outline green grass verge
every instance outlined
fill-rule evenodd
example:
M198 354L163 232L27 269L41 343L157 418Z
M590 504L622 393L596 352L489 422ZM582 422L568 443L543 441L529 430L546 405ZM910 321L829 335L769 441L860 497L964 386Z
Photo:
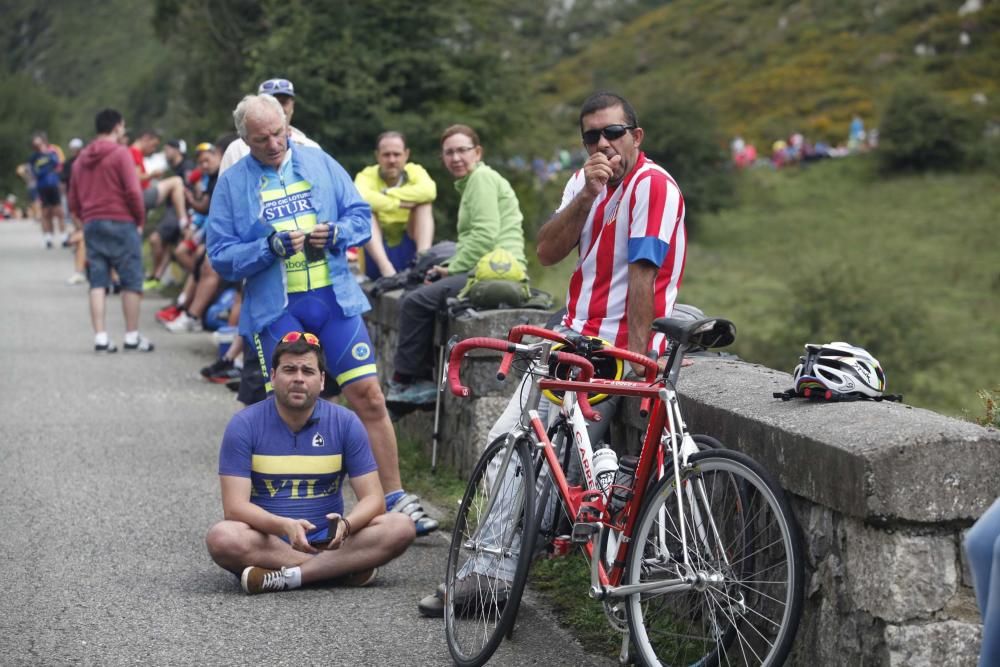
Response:
M533 567L529 579L529 586L542 594L552 607L560 623L569 630L588 651L615 657L620 649L620 635L611 629L606 620L601 603L588 598L589 574L585 560L576 553L568 557L540 561ZM467 483L447 466L439 465L436 472L431 472L430 460L419 444L400 436L398 446L401 475L407 490L416 493L447 513L441 520L441 530L450 531Z
M610 626L604 612L602 603L589 597L590 574L587 560L575 551L566 557L540 560L533 568L529 578L529 587L541 593L550 604L561 625L569 630L588 652L615 657L621 649L621 635Z
M431 471L430 457L424 453L420 444L398 435L399 465L401 476L405 483L406 490L427 499L445 512L445 516L440 517L441 525L440 530L450 531L454 523L454 518L468 482L458 476L453 469L439 464L435 473Z

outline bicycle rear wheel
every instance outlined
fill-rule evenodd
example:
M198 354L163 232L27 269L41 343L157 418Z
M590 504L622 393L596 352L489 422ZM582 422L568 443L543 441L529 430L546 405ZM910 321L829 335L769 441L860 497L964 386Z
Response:
M686 550L691 571L685 570L677 508L677 487L672 476L664 477L645 503L635 530L625 578L632 585L690 576L695 587L682 593L638 593L628 598L627 617L639 657L644 665L737 666L782 665L791 649L801 614L803 590L803 564L798 527L783 491L763 469L746 455L727 450L712 450L691 455L682 480Z
M525 533L533 527L535 487L528 440L509 443L502 437L491 444L477 463L462 501L453 531L446 573L445 616L448 646L455 663L464 667L482 665L490 658L514 620L527 577L533 541Z

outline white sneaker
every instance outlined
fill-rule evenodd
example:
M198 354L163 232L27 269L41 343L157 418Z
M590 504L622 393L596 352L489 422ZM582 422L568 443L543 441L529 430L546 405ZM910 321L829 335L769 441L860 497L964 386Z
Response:
M86 278L83 274L79 272L75 272L66 281L68 285L77 285L82 284L86 282Z
M173 333L198 332L203 331L203 326L200 319L189 316L186 312L182 312L178 317L171 321L165 323L166 328Z

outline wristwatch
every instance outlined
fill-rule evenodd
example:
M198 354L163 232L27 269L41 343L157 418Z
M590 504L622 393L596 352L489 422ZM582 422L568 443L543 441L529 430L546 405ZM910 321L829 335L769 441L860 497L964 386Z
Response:
M287 254L285 246L277 231L273 231L268 238L268 243L271 250L275 255L281 258L285 258Z

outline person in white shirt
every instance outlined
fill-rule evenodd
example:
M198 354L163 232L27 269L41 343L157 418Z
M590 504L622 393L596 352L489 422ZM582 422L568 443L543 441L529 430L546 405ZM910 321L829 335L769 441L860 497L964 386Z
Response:
M276 98L283 108L287 119L290 139L297 144L316 148L320 148L319 144L309 138L301 131L291 125L295 106L295 91L292 82L286 79L278 78L265 80L258 88L258 94L267 94ZM250 149L241 137L230 143L223 156L219 171L220 175L238 161L250 153Z

